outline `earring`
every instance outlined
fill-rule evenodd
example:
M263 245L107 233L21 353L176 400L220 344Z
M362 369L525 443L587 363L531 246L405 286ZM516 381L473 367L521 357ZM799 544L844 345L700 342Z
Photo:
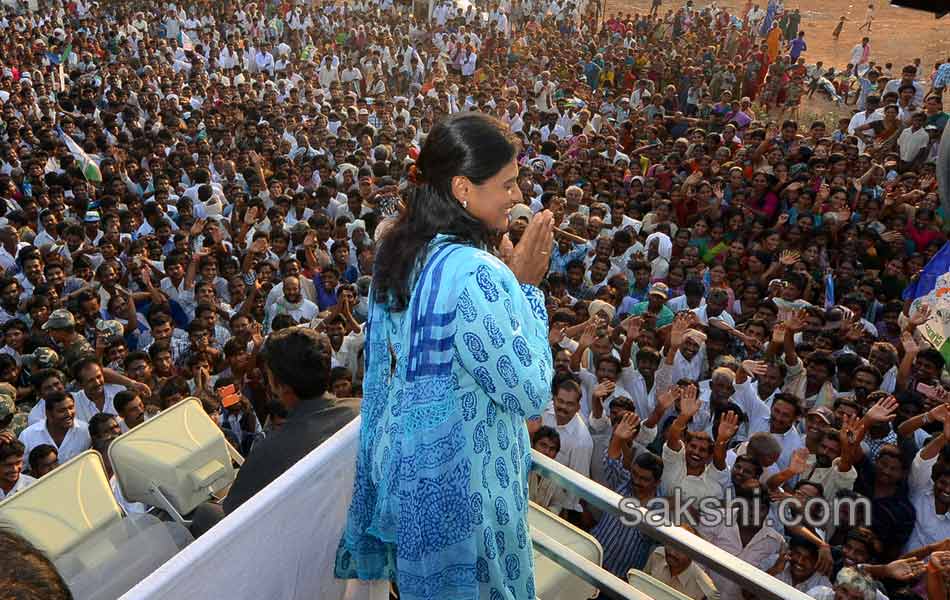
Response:
M463 209L467 209L468 204L467 200L463 201L462 202Z

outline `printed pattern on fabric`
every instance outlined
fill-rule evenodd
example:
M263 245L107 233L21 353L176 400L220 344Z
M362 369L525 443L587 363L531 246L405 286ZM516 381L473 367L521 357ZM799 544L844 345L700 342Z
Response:
M533 563L526 522L527 473L532 461L524 419L541 414L554 370L547 346L547 320L542 293L536 287L520 285L508 268L491 254L438 237L430 245L424 262L418 270L409 306L403 312L390 312L385 304L371 303L366 329L364 394L360 440L353 494L348 521L337 552L336 576L344 578L396 580L404 600L497 598L501 600L534 600Z

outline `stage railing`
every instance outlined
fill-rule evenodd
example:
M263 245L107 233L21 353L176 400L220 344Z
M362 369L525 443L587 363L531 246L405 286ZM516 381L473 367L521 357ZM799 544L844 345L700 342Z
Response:
M314 451L123 596L121 600L156 600L168 598L281 598L285 600L386 600L386 586L356 587L333 579L333 557L344 523L351 493L360 419L356 419ZM640 526L646 534L662 543L676 547L701 564L716 570L746 589L758 591L758 597L779 600L808 600L809 597L681 528L652 526L646 523ZM613 595L634 600L646 600L648 596L543 533L533 529L532 538L535 549L586 582ZM620 495L535 452L534 469L601 510L619 515Z
M682 528L671 526L657 526L642 518L639 527L642 532L663 545L669 545L679 550L697 562L716 571L745 589L755 590L759 596L775 600L811 600L811 597ZM593 507L606 513L621 516L620 504L622 496L540 453L533 450L533 469L545 477L555 482L569 493L585 500ZM575 575L604 590L610 590L627 598L640 599L646 596L611 574L584 560L562 560L556 556L570 550L551 544L551 539L545 539L533 531L533 539L537 549Z

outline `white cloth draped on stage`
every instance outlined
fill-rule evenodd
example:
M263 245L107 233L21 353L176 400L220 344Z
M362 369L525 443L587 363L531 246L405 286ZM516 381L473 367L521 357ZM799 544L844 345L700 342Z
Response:
M334 558L350 502L360 421L358 417L234 512L124 595L121 600L165 600L171 598L227 598L232 600L270 598L289 600L383 600L388 596L388 583L361 584L344 582L333 578Z

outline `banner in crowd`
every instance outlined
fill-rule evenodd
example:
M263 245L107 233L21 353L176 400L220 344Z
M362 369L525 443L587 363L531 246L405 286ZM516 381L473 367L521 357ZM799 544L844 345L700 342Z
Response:
M912 315L923 306L928 306L931 312L928 320L917 328L918 332L936 349L942 354L945 360L950 364L950 242L947 242L925 266L917 280L906 288L903 296L905 300L913 300L909 311Z

